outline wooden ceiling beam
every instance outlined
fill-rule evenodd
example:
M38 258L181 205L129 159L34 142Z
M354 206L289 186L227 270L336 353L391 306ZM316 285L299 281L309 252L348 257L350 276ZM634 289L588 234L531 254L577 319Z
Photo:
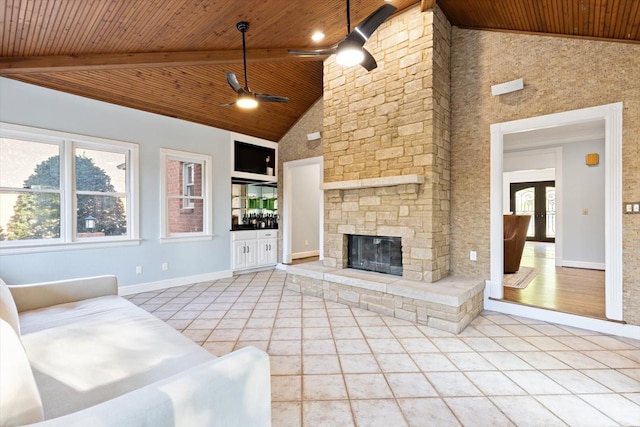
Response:
M72 71L101 70L136 68L169 67L176 67L200 65L218 65L242 63L243 59L242 50L221 50L217 51L152 52L148 53L134 53L87 55L36 56L32 57L0 57L0 75L25 74ZM301 56L289 54L287 49L256 49L247 51L247 62L251 63L268 62L288 62L323 61L327 56Z
M420 8L421 12L425 12L425 11L433 9L436 5L436 0L421 0L421 4Z

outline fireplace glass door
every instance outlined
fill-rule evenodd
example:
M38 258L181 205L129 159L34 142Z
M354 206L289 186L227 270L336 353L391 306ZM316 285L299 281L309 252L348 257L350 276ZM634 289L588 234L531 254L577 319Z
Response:
M373 236L355 235L348 235L348 267L358 269L401 276L402 276L402 250L400 237Z

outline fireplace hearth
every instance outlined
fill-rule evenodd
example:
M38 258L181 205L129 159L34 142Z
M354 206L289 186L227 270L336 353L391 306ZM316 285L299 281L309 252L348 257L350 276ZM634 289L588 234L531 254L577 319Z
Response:
M403 271L402 262L402 246L400 237L377 236L357 235L348 235L348 252L347 267L357 269L400 276L402 276Z

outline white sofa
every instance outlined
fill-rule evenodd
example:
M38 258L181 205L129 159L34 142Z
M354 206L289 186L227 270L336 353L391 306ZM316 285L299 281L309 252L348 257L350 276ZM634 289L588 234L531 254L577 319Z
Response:
M270 372L268 354L253 347L248 347L217 358L157 318L117 295L117 279L112 276L96 277L9 287L0 279L0 426L28 425L69 427L136 426L162 427L167 426L269 426L271 422Z

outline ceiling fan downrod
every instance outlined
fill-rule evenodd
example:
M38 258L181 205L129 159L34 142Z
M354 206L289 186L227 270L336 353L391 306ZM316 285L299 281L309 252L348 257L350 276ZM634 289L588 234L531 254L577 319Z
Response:
M245 21L241 21L236 24L237 29L242 33L243 58L245 88L247 91L249 90L248 85L247 64L246 53L246 47L245 34L249 27L249 23Z

